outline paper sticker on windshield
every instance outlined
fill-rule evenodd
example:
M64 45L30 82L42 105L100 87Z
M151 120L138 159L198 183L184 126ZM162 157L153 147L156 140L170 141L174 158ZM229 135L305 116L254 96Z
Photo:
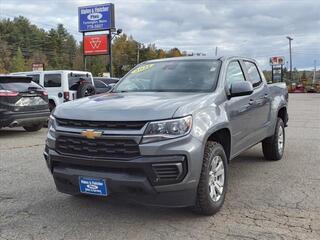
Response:
M215 72L216 70L216 66L212 66L209 71L211 72Z
M148 70L154 66L154 64L146 64L148 65L144 65L137 68L132 71L131 73L135 74L138 73Z

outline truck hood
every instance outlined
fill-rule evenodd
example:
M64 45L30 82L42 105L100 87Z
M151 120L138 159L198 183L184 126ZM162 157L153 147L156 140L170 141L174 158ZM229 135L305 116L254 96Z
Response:
M160 92L133 92L129 93L110 93L93 96L65 103L57 107L54 113L56 117L61 118L79 120L112 121L144 121L165 119L172 118L179 107L187 105L201 99L207 95L206 93L194 93Z

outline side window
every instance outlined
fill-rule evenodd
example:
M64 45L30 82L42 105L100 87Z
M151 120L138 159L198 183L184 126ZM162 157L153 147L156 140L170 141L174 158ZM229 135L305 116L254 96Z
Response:
M245 66L246 66L249 77L248 82L249 80L252 84L254 88L255 87L259 86L262 81L261 77L258 70L256 66L253 62L245 61L244 60Z
M33 80L32 81L38 84L39 84L39 80L40 78L39 74L31 74L33 75L29 74L31 75L26 75L32 77Z
M227 68L226 76L226 80L229 88L233 82L241 81L245 81L245 77L244 76L240 65L238 61L234 61L230 63L229 64Z
M45 74L44 77L44 87L61 87L61 74Z

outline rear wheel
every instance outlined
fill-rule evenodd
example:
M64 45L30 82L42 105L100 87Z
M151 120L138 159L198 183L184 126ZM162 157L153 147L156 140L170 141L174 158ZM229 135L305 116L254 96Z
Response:
M285 130L283 121L280 117L277 120L275 131L273 136L269 137L262 141L262 146L263 152L265 159L270 160L276 161L281 159L283 155L285 144Z
M49 103L49 109L51 113L55 108L56 106L54 102L50 100Z
M77 98L80 98L90 96L95 94L96 92L94 86L88 83L84 83L86 84L80 84L77 90Z
M24 129L29 132L33 132L38 131L42 128L44 124L42 123L38 123L36 124L35 124L27 126L23 126Z
M197 197L196 204L193 209L198 213L205 215L212 215L219 211L223 204L225 197L227 188L228 176L228 167L227 158L224 149L221 144L212 141L208 141L205 148L203 163L197 193Z

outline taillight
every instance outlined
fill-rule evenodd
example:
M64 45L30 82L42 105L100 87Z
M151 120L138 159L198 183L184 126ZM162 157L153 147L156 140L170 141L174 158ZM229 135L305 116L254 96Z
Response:
M19 93L17 92L6 90L0 90L0 97L13 97L18 96Z
M48 96L48 92L45 90L41 93L45 96Z
M64 91L64 99L67 101L69 101L70 98L69 93L67 90L65 93Z

